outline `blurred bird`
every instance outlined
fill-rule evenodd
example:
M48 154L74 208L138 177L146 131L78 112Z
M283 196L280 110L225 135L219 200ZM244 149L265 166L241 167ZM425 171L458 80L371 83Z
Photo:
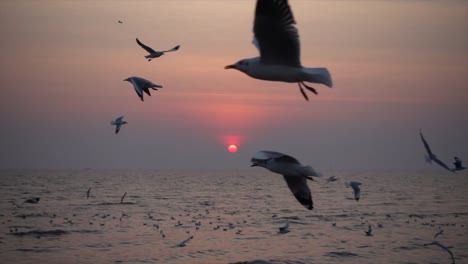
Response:
M111 125L115 125L116 126L115 130L115 134L117 134L120 130L123 125L127 124L127 122L123 120L124 116L121 116L116 119L111 121ZM89 192L91 188L88 191L87 196L88 194L87 198L89 198Z

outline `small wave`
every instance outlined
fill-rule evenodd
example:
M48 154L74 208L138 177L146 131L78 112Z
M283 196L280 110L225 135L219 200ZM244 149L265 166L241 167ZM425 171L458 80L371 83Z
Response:
M329 252L325 254L326 256L333 257L355 257L360 255L354 253L343 251L341 252Z
M56 230L35 230L24 232L17 232L11 233L11 235L20 236L43 236L58 236L66 234L67 234L70 232L58 229Z

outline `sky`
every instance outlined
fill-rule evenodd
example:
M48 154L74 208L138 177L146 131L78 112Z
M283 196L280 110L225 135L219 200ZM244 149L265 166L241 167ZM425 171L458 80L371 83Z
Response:
M260 150L274 150L288 154L319 170L342 169L412 169L431 168L424 161L424 149L418 134L420 129L439 158L451 165L454 155L468 162L468 1L439 1L401 0L391 1L289 0L301 40L301 63L307 67L327 67L333 76L334 88L315 85L319 95L309 94L310 101L306 103L295 84L255 80L236 70L224 70L225 66L242 59L258 56L258 52L251 42L255 1L251 0L69 1L6 0L0 2L0 168L107 168L150 169L247 169L254 153ZM141 102L130 83L122 80L132 76L140 76L164 87ZM136 44L135 37L155 49L168 49L181 44L179 50L148 62L144 57L147 53ZM122 114L128 123L116 136L109 122ZM227 152L228 144L238 144L238 153Z

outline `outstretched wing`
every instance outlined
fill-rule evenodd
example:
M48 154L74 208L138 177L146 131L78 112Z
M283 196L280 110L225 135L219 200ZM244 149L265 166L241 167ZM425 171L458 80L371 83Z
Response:
M298 201L306 208L310 210L314 209L313 208L313 202L310 189L309 188L306 182L306 178L302 177L296 177L292 176L284 175L283 176L289 188Z
M136 38L136 42L144 49L148 52L150 53L154 53L157 51L155 51L151 48L145 45L141 42L140 42L138 38Z
M260 52L261 62L267 64L279 64L291 66L300 66L300 44L298 31L294 25L296 23L287 0L257 0L254 24L254 46L257 41Z
M418 133L420 134L420 137L427 152L430 158L431 156L431 159L434 155L431 150L428 143L427 142L424 137L422 133L423 132Z
M180 45L175 46L174 48L167 50L161 52L168 52L177 51L180 47Z

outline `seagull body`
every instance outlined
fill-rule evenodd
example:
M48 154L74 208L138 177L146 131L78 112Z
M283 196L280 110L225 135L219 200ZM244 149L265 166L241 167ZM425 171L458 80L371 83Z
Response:
M30 198L24 201L23 203L27 203L34 204L38 203L40 201L40 197L32 197L34 198Z
M241 60L234 64L226 66L225 69L236 69L256 79L294 83L298 83L300 91L306 100L309 100L303 88L307 89L315 94L319 93L314 89L303 82L309 82L323 84L332 88L332 81L331 76L326 68L307 68L302 66L300 60L300 44L298 31L294 25L296 23L287 0L257 0L254 23L254 37L253 44L259 49L260 57L250 58Z
M313 180L312 176L320 176L309 166L304 166L300 164L298 160L288 155L282 153L271 151L258 151L251 160L252 164L251 166L258 166L263 167L275 173L282 174L289 188L299 202L307 209L312 210L313 208L313 203L310 190L306 182L306 179Z
M435 234L433 239L437 238L439 235L443 234L443 229L440 230Z
M151 96L149 89L151 88L152 89L157 91L157 88L162 88L163 86L155 84L150 81L140 77L136 77L134 76L123 80L123 81L127 81L131 83L134 87L135 90L141 101L144 101L143 97L143 93L144 91L147 95Z
M426 159L427 162L430 163L433 161L442 167L450 171L455 173L455 171L451 169L443 162L437 158L437 157L431 150L421 131L420 132L420 137L427 152Z
M123 125L127 124L127 122L123 120L124 116L121 116L116 119L111 121L111 125L115 125L116 126L115 133L116 134L118 133ZM90 187L87 193L88 199L89 197L89 193L91 189Z
M372 229L370 225L369 224L368 229L366 232L365 230L366 236L372 236Z
M350 182L346 182L344 183L346 187L352 187L352 188L354 192L354 196L356 201L359 201L360 197L360 187L358 186L363 185L359 182L352 181Z
M178 45L171 49L162 51L156 51L153 49L140 42L138 38L136 38L136 42L144 49L150 54L145 56L146 59L147 57L148 61L150 61L154 58L157 58L163 55L164 55L165 52L170 52L178 50L180 47L180 45Z
M191 241L192 240L194 236L192 236L187 239L177 244L176 247L185 247L187 243Z

